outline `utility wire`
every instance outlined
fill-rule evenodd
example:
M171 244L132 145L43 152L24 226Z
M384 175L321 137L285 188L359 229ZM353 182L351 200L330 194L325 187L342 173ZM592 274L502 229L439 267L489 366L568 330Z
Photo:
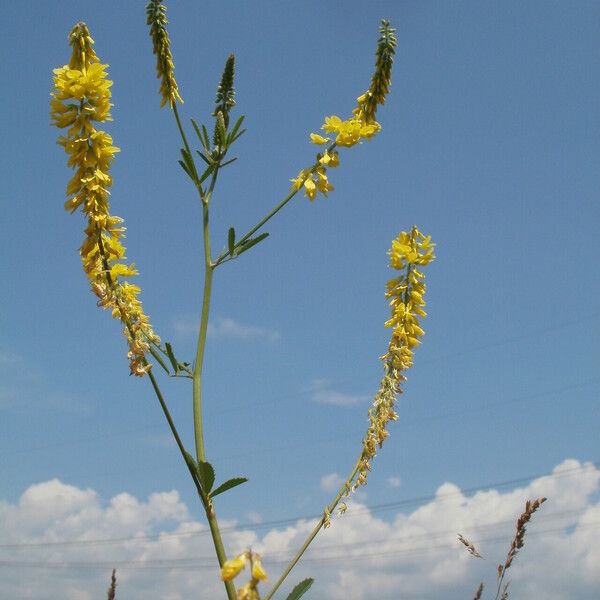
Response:
M214 569L216 564L214 557L210 565L207 561L201 562L197 559L182 558L178 559L134 560L120 560L87 562L83 561L68 562L14 561L0 560L0 567L47 569L79 569L102 570L113 568L116 564L120 570L160 570L183 569L196 571ZM377 552L365 552L355 553L350 555L346 552L328 556L310 556L303 559L303 563L307 563L342 562L346 564L351 561L364 561L368 559L402 555L407 554L413 555L455 548L461 552L459 545L455 543L428 544L421 546L412 546L396 550L388 549ZM547 536L556 533L564 532L565 527L548 528L550 529L527 531L527 538ZM513 534L508 535L488 537L480 539L480 543L494 544L505 543ZM594 521L579 526L577 531L600 528L600 521ZM272 560L267 556L263 562L270 564L286 564L290 556ZM343 550L345 545L340 543L336 548Z
M415 497L393 502L354 508L343 518L352 518L361 514L388 511L402 507L421 504L435 500L444 500L490 488L495 489L526 483L542 477L560 478L565 477L574 473L589 470L595 470L598 466L598 461L589 461L582 465L557 472L537 474L510 480L499 481L467 488L453 492ZM40 542L6 543L0 545L0 549L37 548L42 548L64 546L88 546L116 544L135 541L164 539L186 537L201 537L210 534L208 528L201 531L169 533L86 540L64 540ZM321 514L312 514L262 522L257 524L250 523L221 527L222 532L266 529L278 526L289 525L304 520L313 520L321 517Z

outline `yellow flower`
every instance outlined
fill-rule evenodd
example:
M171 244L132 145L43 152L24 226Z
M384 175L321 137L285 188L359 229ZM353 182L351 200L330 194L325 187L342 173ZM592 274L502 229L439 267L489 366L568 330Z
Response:
M252 581L245 584L237 590L237 600L260 600L260 597L255 585Z
M338 133L342 125L342 121L337 115L333 115L330 117L325 117L325 121L322 127L323 130L329 133Z
M235 578L245 567L248 559L246 551L233 559L225 562L221 569L221 579L224 581L229 581Z
M324 166L329 167L335 167L339 166L339 152L335 151L330 152L326 150L323 154L319 159L319 163Z
M131 372L136 375L144 375L151 367L144 357L151 344L161 341L154 332L138 298L140 291L138 287L121 280L138 274L135 265L125 265L125 249L121 241L125 231L120 218L109 213L109 189L113 182L108 170L118 150L109 134L96 128L96 123L111 120L110 88L112 84L107 75L107 65L101 64L93 48L93 41L85 23L78 23L69 34L72 53L69 64L54 70L54 89L51 95L51 119L58 128L68 128L65 135L60 137L58 141L68 155L67 165L76 171L67 186L67 200L64 208L71 212L81 208L88 220L80 253L84 270L101 307L110 309L113 316L125 324L124 333L128 341Z
M425 305L424 296L425 292L424 275L416 266L425 265L434 259L433 251L435 246L431 241L431 237L424 235L414 226L410 233L401 232L393 242L390 251L390 266L400 272L398 276L388 281L386 295L390 299L391 317L384 325L393 329L387 352L381 358L384 363L385 372L369 413L370 426L363 440L363 448L358 470L351 487L353 491L366 484L371 461L376 455L377 450L389 435L387 428L388 423L398 418L394 408L396 397L401 391L401 383L407 379L403 373L413 365L414 348L420 344L420 338L425 334L418 319L427 315L421 308Z
M346 147L354 146L366 139L370 139L381 130L380 124L376 121L375 116L378 105L383 104L391 82L391 71L396 44L395 30L390 27L388 21L382 21L376 56L376 65L369 89L357 98L357 106L353 109L351 118L344 120L337 115L326 116L321 129L327 133L335 134L335 145ZM303 184L306 196L313 201L318 191L325 195L334 189L329 183L325 174L317 172L317 178L306 179L307 173L304 169L297 178L291 180L293 184L292 189L297 192ZM332 147L321 154L317 154L317 161L314 168L318 165L322 167L334 167L339 165L339 157L337 152L330 151ZM310 140L319 146L328 143L330 139L315 133L310 133Z
M326 138L320 135L315 133L311 133L310 136L312 143L319 145L323 145L329 142L331 140L328 138Z
M312 201L316 197L317 189L315 182L312 178L309 178L304 181L305 195Z
M252 554L252 566L251 573L253 579L258 581L265 580L268 578L267 574L262 566L261 558L259 554Z
M310 172L308 169L302 169L296 178L290 179L292 183L292 189L297 191L302 187L305 179L309 176Z

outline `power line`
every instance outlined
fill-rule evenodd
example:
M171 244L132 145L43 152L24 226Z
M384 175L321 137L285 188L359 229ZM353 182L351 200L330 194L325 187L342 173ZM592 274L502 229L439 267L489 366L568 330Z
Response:
M349 518L369 512L373 513L391 510L406 506L422 504L434 500L442 500L491 488L502 488L522 484L543 477L557 478L567 476L573 473L597 468L598 461L590 461L585 464L556 472L537 474L510 480L499 481L447 493L420 496L393 502L355 508L343 518ZM86 546L118 544L124 542L189 537L201 537L210 534L208 528L201 531L153 534L148 535L86 540L67 540L40 542L31 542L0 544L0 549L35 548L41 548L63 546ZM321 518L322 514L312 514L262 522L257 524L249 523L222 527L220 532L241 531L249 529L256 530L291 524L304 520L315 520Z
M213 557L212 563L201 562L197 559L189 558L145 560L120 560L87 562L83 561L65 562L19 561L10 561L0 560L0 567L46 569L68 569L103 570L112 568L116 566L122 570L167 570L180 569L200 571L214 569L217 559ZM363 552L350 555L346 552L328 556L311 556L303 558L303 564L330 562L342 562L346 564L352 561L365 561L365 559L395 556L406 554L414 555L440 550L456 549L462 552L455 541L451 543L431 544L421 546L412 546L396 550L392 549L383 550L378 552ZM556 533L564 532L565 527L548 528L550 529L527 531L527 538L547 536ZM507 535L482 538L479 542L492 544L507 543ZM269 559L268 555L263 562L273 565L289 563L291 555L277 559ZM600 528L600 521L595 521L579 526L577 531ZM336 547L343 550L346 545L340 544Z
M423 360L418 364L423 365L447 360L454 357L466 355L489 348L509 344L538 335L552 332L597 318L600 313L591 313L585 317L574 320L565 321L560 324L534 330L528 333L485 343L462 351ZM45 450L52 447L71 446L85 444L92 440L141 433L158 430L158 426L150 428L139 428L117 432L111 432L81 439L74 442L51 442L37 447L0 452L0 456L9 456L22 453L28 453ZM546 397L551 393L556 393L599 382L596 380L590 380L583 383L576 384L559 390L554 389L550 392L539 394L524 396L508 402L518 402L531 397ZM222 415L231 412L235 412L248 407L248 402L215 410L207 410L206 417L212 417ZM287 395L282 401L311 394L315 390L311 387ZM251 407L271 405L283 403L279 396L276 400L253 402ZM463 412L453 412L445 415L434 415L417 419L415 421L423 421L461 414ZM494 403L477 408L477 410L484 410L500 403ZM346 383L353 379L344 378L338 383ZM503 399L502 404L507 403ZM466 409L466 413L472 409Z

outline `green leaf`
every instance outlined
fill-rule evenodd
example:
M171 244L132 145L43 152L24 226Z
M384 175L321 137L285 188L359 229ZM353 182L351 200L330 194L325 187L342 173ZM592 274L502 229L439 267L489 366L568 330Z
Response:
M234 157L229 160L223 163L221 163L220 168L224 168L223 167L228 165L237 160L237 157Z
M178 160L178 162L187 175L192 179L192 182L194 179L193 175L188 169L188 168L184 162L180 160Z
M237 251L237 255L241 254L262 241L268 237L270 233L266 232L254 238L251 238L243 242L240 246Z
M203 182L211 175L214 170L217 164L213 163L208 165L210 166L206 169L202 175L199 180L199 184Z
M196 152L200 157L200 158L206 162L209 166L213 164L212 157L211 158L207 158L203 153L198 150L196 150Z
M210 492L214 483L215 477L215 473L213 468L211 464L207 462L199 461L197 464L197 471L200 483L204 493L208 495Z
M191 155L186 149L182 148L180 151L185 163L188 168L190 172L195 173L195 165Z
M202 124L202 130L205 142L204 146L208 152L209 151L211 146L209 137L208 132L204 124Z
M176 374L179 370L179 366L177 361L172 350L171 344L168 341L165 345L167 355Z
M191 120L192 124L197 136L198 137L201 144L205 149L209 150L209 148L205 146L205 141L203 136L195 120L192 118Z
M227 141L228 146L234 141L239 138L240 135L242 135L243 131L238 135L237 134L245 117L242 115L237 120L230 132Z
M286 600L298 600L310 588L314 581L314 578L307 578L296 585L292 591L288 596Z
M243 129L233 138L232 139L229 143L231 144L241 137L246 131L246 129Z
M233 227L230 227L228 233L228 248L230 255L234 256L233 255L235 243L235 231Z
M159 365L164 369L167 374L171 374L168 368L162 359L160 355L153 346L150 346L149 350L152 355Z
M197 463L196 462L192 456L186 451L185 450L184 457L187 465L191 472L196 476L198 475Z
M220 485L210 494L211 498L214 498L215 496L244 483L249 480L246 478L240 477L242 478L233 478L227 481Z

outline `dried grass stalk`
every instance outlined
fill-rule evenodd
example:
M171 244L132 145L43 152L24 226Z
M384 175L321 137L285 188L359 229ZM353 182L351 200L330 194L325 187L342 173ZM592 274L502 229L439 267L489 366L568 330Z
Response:
M116 569L113 569L111 577L111 584L109 588L108 589L107 596L107 600L115 600L116 594Z
M483 558L479 551L476 548L473 543L466 539L462 534L458 534L458 539L466 548L469 553L473 556L477 558Z
M547 499L545 496L532 501L528 500L526 503L525 509L517 521L516 526L516 531L515 536L512 541L504 565L500 564L497 571L498 577L498 584L495 599L508 600L508 583L502 588L502 584L507 569L509 569L519 550L523 547L527 524L530 520L532 516ZM501 589L503 594L500 597Z

